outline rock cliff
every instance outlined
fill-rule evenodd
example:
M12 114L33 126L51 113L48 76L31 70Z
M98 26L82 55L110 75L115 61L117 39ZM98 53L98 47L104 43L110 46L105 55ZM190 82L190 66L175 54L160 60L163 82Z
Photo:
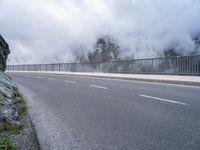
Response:
M8 55L9 54L10 54L9 46L2 36L0 34L0 69L1 71L5 71L6 67L6 62Z
M6 120L13 125L14 125L17 123L16 118L17 118L17 114L15 105L16 101L16 89L17 89L15 85L12 81L3 71L5 71L6 67L6 62L8 55L10 52L9 47L7 43L0 34L0 122L3 122L1 121Z

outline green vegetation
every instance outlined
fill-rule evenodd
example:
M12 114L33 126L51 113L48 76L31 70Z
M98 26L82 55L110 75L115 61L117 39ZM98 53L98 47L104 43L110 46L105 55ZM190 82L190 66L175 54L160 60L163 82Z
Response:
M0 150L14 150L15 148L11 141L9 136L2 136L4 137L0 137Z
M18 93L16 98L17 108L18 116L18 120L22 119L23 117L27 115L27 108L25 103L23 99L19 93Z
M11 140L11 136L12 137L16 135L20 134L23 129L23 125L20 124L15 126L16 127L12 127L7 120L3 120L2 124L1 122L0 125L0 150L14 150L15 148L14 144L12 144ZM19 93L17 93L16 100L16 108L18 113L18 117L17 119L20 123L20 121L23 117L27 115L27 110L25 102L24 103L23 99Z
M6 131L8 131L10 129L10 125L7 120L5 120L1 123L0 124L0 133Z

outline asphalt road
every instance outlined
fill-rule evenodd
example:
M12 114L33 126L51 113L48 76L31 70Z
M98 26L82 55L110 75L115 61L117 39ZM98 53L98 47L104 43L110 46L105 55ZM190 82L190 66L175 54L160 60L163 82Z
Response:
M186 86L144 82L106 79L56 75L21 73L7 73L12 77L19 87L27 102L32 120L35 126L39 140L42 149L63 150L153 150L200 150L200 87Z

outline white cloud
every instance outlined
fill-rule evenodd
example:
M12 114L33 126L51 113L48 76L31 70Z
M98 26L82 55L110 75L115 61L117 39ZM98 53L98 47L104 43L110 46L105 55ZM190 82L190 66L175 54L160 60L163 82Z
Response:
M112 0L41 0L0 0L0 32L6 39L9 43L12 52L9 58L9 63L42 63L59 61L66 62L73 60L72 51L79 49L86 51L84 52L91 51L92 46L97 38L102 35L110 35L116 39L124 50L124 55L134 55L139 58L144 57L153 57L162 52L172 45L176 45L178 49L186 53L194 49L194 43L191 38L194 34L200 33L200 23L199 19L200 9L200 0L170 0L166 1L160 0L118 0L120 1Z

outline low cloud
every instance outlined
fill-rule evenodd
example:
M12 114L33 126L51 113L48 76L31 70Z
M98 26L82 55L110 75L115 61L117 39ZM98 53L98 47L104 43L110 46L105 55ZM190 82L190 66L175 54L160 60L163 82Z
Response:
M92 51L93 46L98 37L108 35L115 39L121 47L123 56L133 56L136 58L153 57L157 56L172 47L185 54L193 51L195 47L194 42L192 38L196 36L200 33L200 21L199 17L200 11L200 0L170 0L166 1L160 0L127 0L123 1L109 0L27 0L0 0L0 32L6 39L10 45L11 53L9 57L9 63L36 63L69 62L74 60L73 51L79 51L85 53Z

